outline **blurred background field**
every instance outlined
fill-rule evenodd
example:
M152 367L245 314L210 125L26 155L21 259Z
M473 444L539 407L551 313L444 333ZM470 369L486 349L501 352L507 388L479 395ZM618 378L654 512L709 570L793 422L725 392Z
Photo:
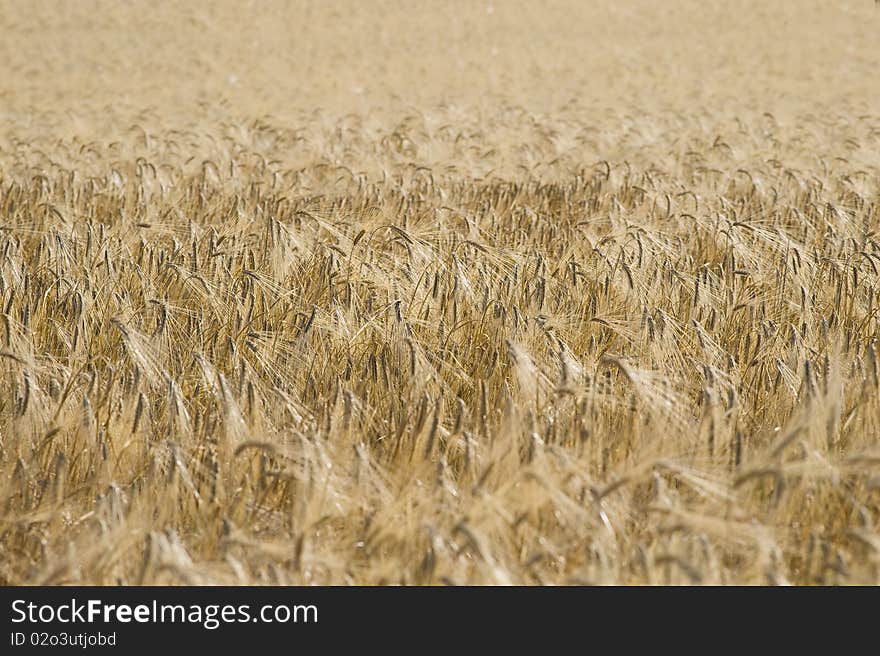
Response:
M555 140L533 159L506 152L505 166L542 164L573 153L588 160L634 158L644 150L677 148L693 133L712 135L732 130L734 121L759 122L766 111L789 127L814 119L808 130L830 132L823 152L849 155L841 131L856 130L859 117L875 109L879 54L875 36L880 20L875 4L861 0L831 3L808 0L753 1L595 2L310 2L12 2L5 0L0 11L2 74L0 89L5 164L12 166L8 139L22 139L34 148L50 139L68 139L105 144L120 140L133 125L145 130L181 129L219 138L225 124L242 125L259 119L276 128L333 132L342 116L385 135L406 118L420 117L435 131L445 124L466 126L488 145L509 149L541 128L554 132ZM444 156L425 146L411 158L428 166ZM340 147L335 155L356 167L359 156ZM302 155L286 148L270 154L284 162Z

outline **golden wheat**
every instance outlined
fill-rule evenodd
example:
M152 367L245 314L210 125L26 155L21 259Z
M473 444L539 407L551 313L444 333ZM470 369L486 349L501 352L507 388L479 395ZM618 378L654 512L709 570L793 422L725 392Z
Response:
M459 19L433 6L421 9L422 25L394 2L352 12L372 36L337 23L339 6L264 7L253 17L255 43L230 36L242 9L217 3L205 12L156 4L47 6L2 12L11 72L0 146L0 584L213 584L880 583L880 373L877 358L880 246L880 115L868 105L874 91L871 13L858 2L811 6L830 38L818 42L801 3L746 3L747 11L683 0L671 16L654 6L602 3L580 11L596 42L580 41L564 2L530 9L507 3L462 6ZM35 20L74 50L70 59L53 39L30 45ZM313 35L284 36L294 19L311 21ZM164 51L141 23L147 17L174 47ZM766 22L789 20L794 34L778 38ZM845 52L845 41L866 47L860 59ZM739 62L724 59L747 36ZM320 73L330 62L337 66L333 85Z

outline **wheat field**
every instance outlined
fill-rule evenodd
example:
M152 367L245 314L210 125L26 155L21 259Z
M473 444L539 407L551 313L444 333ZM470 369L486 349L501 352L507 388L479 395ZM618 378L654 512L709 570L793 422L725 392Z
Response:
M514 2L3 2L0 18L0 584L880 584L880 110L880 10L867 0Z

